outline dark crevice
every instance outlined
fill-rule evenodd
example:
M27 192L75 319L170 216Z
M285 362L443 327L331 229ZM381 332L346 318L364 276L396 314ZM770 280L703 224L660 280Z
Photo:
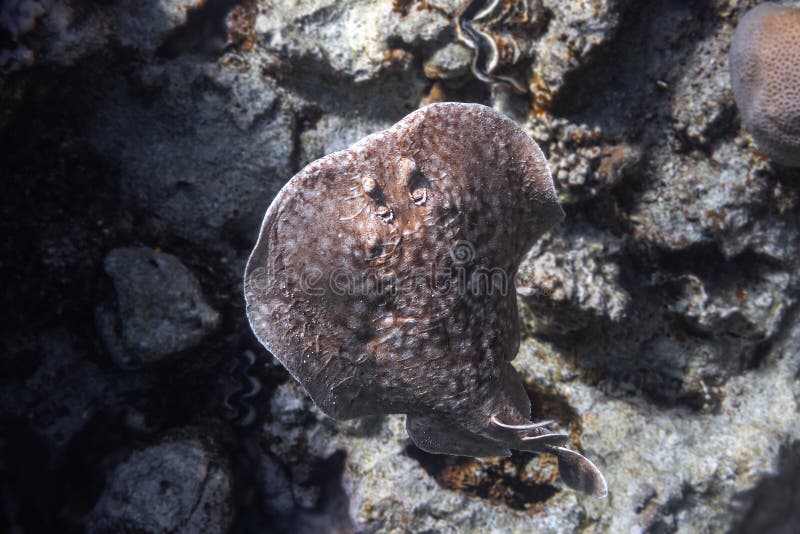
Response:
M562 89L554 99L552 109L554 115L567 118L574 123L601 126L607 138L634 140L654 118L668 116L670 101L657 86L658 81L669 81L673 74L674 55L677 50L684 55L689 54L699 38L714 31L715 24L707 22L711 16L710 9L704 5L683 0L659 0L651 3L631 2L629 7L621 13L622 20L613 38L592 52L593 59L567 75Z
M531 404L531 417L532 421L553 420L558 424L560 432L569 433L575 445L577 443L582 431L579 414L564 397L547 391L538 386L535 381L529 379L525 381L524 385Z
M688 136L687 130L683 129L676 129L675 132L678 142L678 146L674 149L676 154L689 154L695 151L699 151L704 158L711 159L716 149L720 146L732 141L738 134L738 111L731 101L730 105L725 105L719 115L712 121L707 124L703 135L709 140L705 142L700 142Z
M423 469L436 480L440 487L480 498L518 510L534 511L537 505L551 499L559 490L556 485L557 473L555 457L514 450L510 457L476 458L428 453L410 442L404 451L407 456L418 461ZM532 421L553 420L558 424L557 431L568 433L574 445L578 446L581 432L578 414L563 397L544 391L532 381L526 381L525 387L532 404ZM531 475L525 469L531 461L537 462Z
M304 164L301 160L302 154L302 136L304 132L315 129L318 121L323 115L323 110L313 107L308 107L301 112L295 115L292 130L292 150L289 157L289 171L293 175L300 171Z
M696 506L697 494L687 482L681 488L681 494L672 497L659 509L657 519L650 525L649 532L656 534L664 534L677 532L679 530L677 525L678 515L681 511L690 509Z
M349 499L341 484L347 457L345 451L339 450L328 457L309 461L310 472L302 484L319 488L317 505L308 508L292 503L292 482L293 472L278 459L262 450L255 433L247 433L238 437L230 448L234 478L237 482L235 488L237 509L236 520L230 531L238 534L314 532L335 532L341 534L355 533L356 529L348 513Z
M772 337L764 340L755 347L751 358L746 364L745 369L750 370L761 368L773 352L774 348L783 344L792 334L792 326L796 324L800 318L800 302L793 305L784 315L781 320L780 324L776 329L776 334Z
M222 52L227 39L227 27L225 19L227 15L233 8L242 3L243 0L207 0L196 8L189 11L185 23L170 32L156 51L156 56L165 59L171 59L184 55L197 55L213 57Z
M778 458L777 474L767 475L752 489L739 495L736 499L739 509L747 508L731 530L731 534L741 534L757 532L765 534L796 533L800 522L800 440L780 446Z
M641 273L651 273L659 271L672 275L693 274L705 280L740 280L759 276L759 271L765 267L770 270L785 271L787 267L773 258L747 249L736 256L726 257L717 243L711 242L697 243L680 250L674 250L630 242L635 250L626 255L632 268Z
M536 480L524 476L526 465L538 455L531 453L514 451L512 456L480 459L448 455L431 454L409 443L404 452L409 457L419 462L423 469L443 488L481 498L497 504L503 504L515 510L533 510L537 504L546 502L560 490L548 481ZM548 456L540 456L548 461Z
M715 243L699 244L678 252L648 245L628 239L624 251L618 257L620 268L619 281L631 297L626 321L618 324L602 320L590 330L582 331L568 338L551 340L563 350L578 354L577 361L584 369L582 379L616 398L642 398L662 408L687 408L693 411L717 411L724 397L724 385L730 378L761 367L789 333L789 326L798 319L797 305L785 312L774 336L764 339L763 333L742 315L733 314L723 319L710 330L669 307L686 296L686 275L698 276L710 296L731 293L741 300L747 298L747 287L773 272L784 272L786 267L770 258L750 251L728 258ZM658 348L664 344L691 358L685 362ZM710 369L698 375L686 373L699 365ZM582 351L579 340L594 340L594 345ZM718 352L706 353L703 346L715 347ZM789 294L796 293L797 288L788 288Z

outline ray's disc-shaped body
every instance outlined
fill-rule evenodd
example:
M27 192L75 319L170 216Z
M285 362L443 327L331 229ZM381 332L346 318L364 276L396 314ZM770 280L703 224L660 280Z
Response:
M605 484L596 468L582 456L563 448L567 436L549 433L545 427L529 424L530 402L511 362L519 348L519 325L513 278L524 255L539 236L563 217L545 158L535 142L512 121L484 105L447 103L430 105L411 114L386 131L370 135L349 148L311 163L289 181L270 205L245 273L246 310L252 328L261 343L281 361L323 411L338 420L374 414L406 413L408 433L420 447L432 452L477 456L506 455L511 448L556 453L566 483L598 495L605 493Z

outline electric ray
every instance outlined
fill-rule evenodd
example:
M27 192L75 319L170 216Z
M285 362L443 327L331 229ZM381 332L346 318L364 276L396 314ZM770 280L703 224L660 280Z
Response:
M336 419L391 413L407 413L407 430L413 442L428 452L472 456L509 455L511 449L556 454L561 477L568 486L601 497L608 492L602 475L589 460L565 447L569 437L548 431L548 422L530 423L530 402L520 377L511 363L519 348L519 324L514 279L520 261L538 237L564 217L545 158L536 143L511 120L486 106L444 102L415 111L387 130L366 137L349 148L314 161L294 176L278 194L267 211L244 277L249 323L261 343L281 361L325 413Z

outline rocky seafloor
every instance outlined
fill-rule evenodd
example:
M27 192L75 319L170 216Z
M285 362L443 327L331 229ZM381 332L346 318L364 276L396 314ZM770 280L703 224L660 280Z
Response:
M800 524L800 171L777 166L758 152L739 118L727 74L727 52L736 22L756 1L528 0L525 10L486 29L506 45L499 67L531 89L525 94L478 80L471 69L472 52L459 41L453 23L459 0L107 0L10 0L0 5L0 112L2 187L2 349L0 353L0 530L10 532L797 532ZM551 457L516 452L509 458L475 459L430 455L412 445L399 415L337 423L322 414L282 367L256 342L245 319L241 277L264 211L279 188L308 162L388 126L427 102L479 102L507 113L532 135L548 156L567 218L536 244L519 271L523 342L514 364L523 376L537 419L551 419L606 475L610 496L600 501L563 488Z

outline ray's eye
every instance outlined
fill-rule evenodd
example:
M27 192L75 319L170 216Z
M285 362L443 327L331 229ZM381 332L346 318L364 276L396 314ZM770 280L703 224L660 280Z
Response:
M380 187L377 181L372 175L367 175L362 178L362 188L366 194L373 198L379 197L381 193Z
M393 221L393 214L392 210L387 204L383 190L375 177L371 175L365 175L362 179L361 183L364 193L372 199L376 205L374 212L379 218L385 222L390 223Z
M379 218L380 218L385 222L392 222L393 218L393 212L386 204L381 204L377 206L375 211Z
M412 201L417 205L422 205L426 202L427 198L427 188L425 184L420 182L420 183L413 184L409 184L409 188Z
M417 165L413 160L402 157L398 165L398 169L401 181L407 185L411 200L417 205L424 205L427 199L429 184L419 169Z

